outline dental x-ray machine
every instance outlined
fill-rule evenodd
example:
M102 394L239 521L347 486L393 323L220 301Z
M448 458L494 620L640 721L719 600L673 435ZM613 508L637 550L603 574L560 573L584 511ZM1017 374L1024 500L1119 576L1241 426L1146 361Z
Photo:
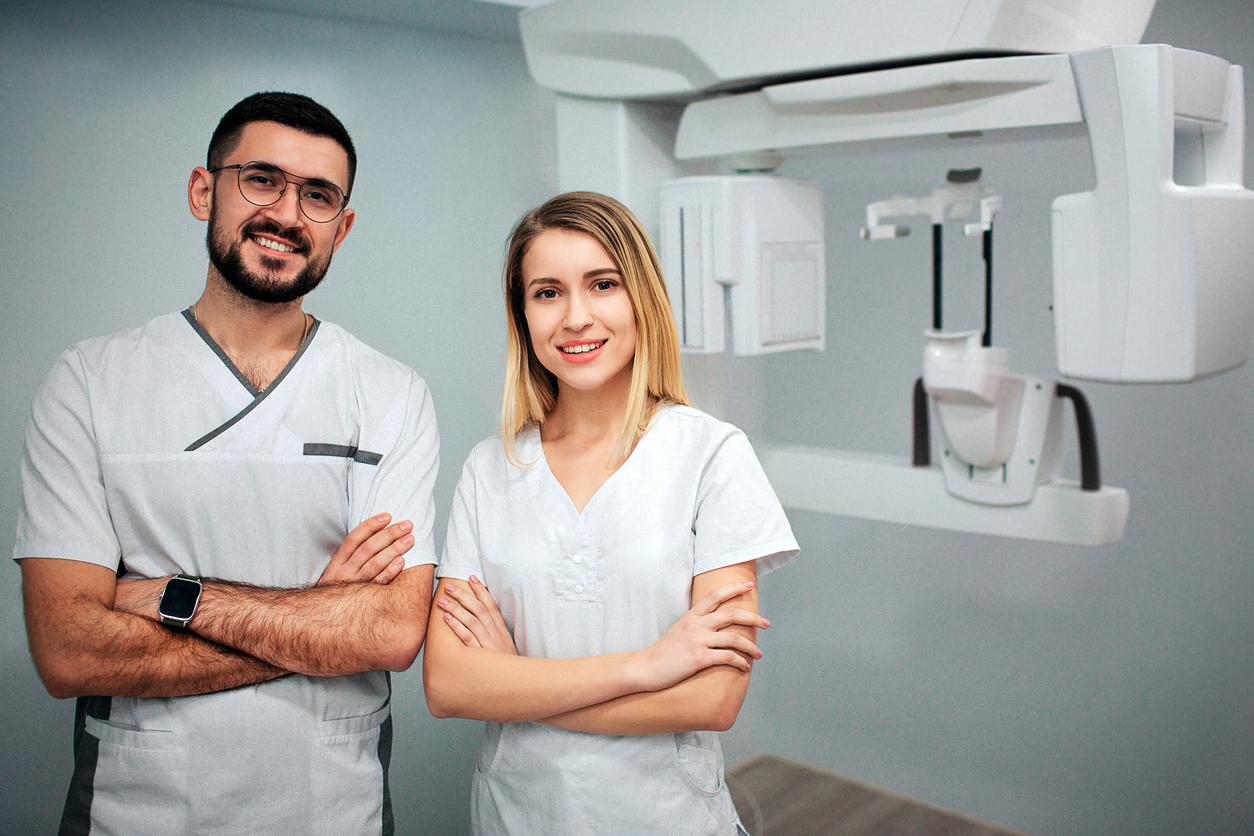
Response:
M592 188L623 199L656 231L685 352L753 354L825 347L825 256L822 195L816 184L770 174L786 151L870 140L1082 124L1089 136L1097 182L1093 190L1056 197L1051 208L1055 330L1058 369L1064 376L1117 383L1194 381L1244 364L1254 323L1254 193L1243 188L1243 70L1217 57L1163 45L1139 45L1154 0L846 0L838 3L738 0L552 0L521 13L521 32L531 72L539 83L558 92L559 175L563 189ZM862 237L877 247L909 232L904 219L925 217L933 231L933 314L914 397L914 449L901 459L831 449L764 446L761 458L785 506L953 530L1090 545L1120 541L1128 510L1127 492L1101 483L1094 422L1078 388L1009 371L1007 351L991 342L992 232L1002 199L973 169L924 173L930 193L895 197L868 205ZM985 263L985 328L981 331L944 331L940 312L941 230L952 220L982 240ZM1081 456L1081 481L1062 479L1063 400L1072 402ZM929 415L935 414L944 438L932 445Z

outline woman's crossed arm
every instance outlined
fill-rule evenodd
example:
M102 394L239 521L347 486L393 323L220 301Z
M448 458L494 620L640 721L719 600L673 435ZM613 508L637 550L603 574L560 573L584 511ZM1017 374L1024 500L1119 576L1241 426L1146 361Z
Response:
M653 645L633 653L553 660L517 656L511 636L491 595L481 583L443 579L436 594L436 605L445 615L429 620L424 679L429 708L436 717L459 716L498 722L538 721L577 731L622 735L730 728L736 717L748 687L752 660L762 657L754 642L757 628L770 626L758 613L753 561L698 574L692 584L693 607Z

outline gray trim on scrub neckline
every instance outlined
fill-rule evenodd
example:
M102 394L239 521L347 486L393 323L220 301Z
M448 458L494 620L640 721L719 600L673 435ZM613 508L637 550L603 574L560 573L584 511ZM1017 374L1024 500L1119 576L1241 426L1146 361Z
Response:
M322 323L315 317L309 332L302 344L285 367L266 389L260 391L246 407L227 421L188 446L184 452L193 452L233 426L241 420L275 390L295 366L312 342ZM188 308L183 314L208 343L223 357L226 357L207 334L197 325ZM238 375L238 371L227 359L227 364Z
M226 353L212 338L195 317L190 306L181 313L202 339L214 352L224 364L234 375L250 394L256 397L262 393L238 368Z

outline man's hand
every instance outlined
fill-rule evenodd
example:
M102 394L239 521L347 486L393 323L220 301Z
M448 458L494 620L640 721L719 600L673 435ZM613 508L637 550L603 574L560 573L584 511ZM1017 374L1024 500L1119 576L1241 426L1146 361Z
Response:
M515 643L495 601L488 590L476 576L471 575L467 584L449 580L436 604L444 611L443 620L465 646L483 648L517 656Z
M413 525L408 519L387 527L391 514L384 513L366 519L350 531L331 559L316 585L370 581L388 585L405 567L404 555L414 544L415 540L411 532Z

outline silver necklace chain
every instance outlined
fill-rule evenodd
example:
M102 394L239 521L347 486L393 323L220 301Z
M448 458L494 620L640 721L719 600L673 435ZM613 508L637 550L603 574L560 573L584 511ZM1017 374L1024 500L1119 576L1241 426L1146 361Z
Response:
M304 321L304 325L301 338L298 344L298 348L303 345L308 337L312 327L313 318L310 314L303 312ZM200 321L196 311L196 305L199 303L193 303L189 309L192 319L198 324L204 325Z

